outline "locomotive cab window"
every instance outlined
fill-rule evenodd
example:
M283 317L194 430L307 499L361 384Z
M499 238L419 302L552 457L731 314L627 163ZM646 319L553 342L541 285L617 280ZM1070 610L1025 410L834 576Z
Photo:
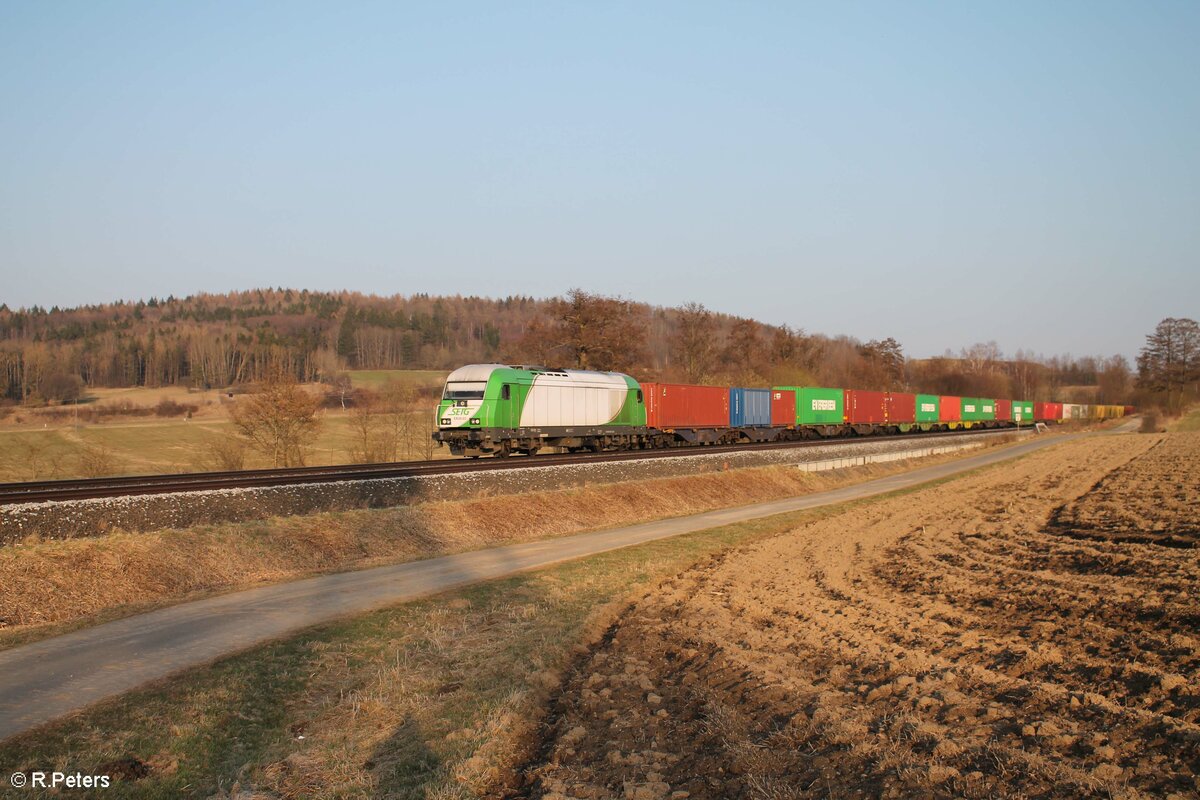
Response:
M637 400L638 404L643 403L643 391L640 389L638 389L636 395Z
M486 382L482 381L462 382L447 382L443 399L449 400L468 399L483 399Z
M511 400L511 384L503 384L501 391L501 400Z

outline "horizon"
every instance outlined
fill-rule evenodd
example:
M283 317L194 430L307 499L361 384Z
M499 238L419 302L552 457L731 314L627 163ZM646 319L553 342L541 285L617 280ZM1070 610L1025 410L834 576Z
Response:
M287 285L334 292L559 296L571 286L670 308L694 300L716 311L827 335L899 340L914 358L994 340L1004 353L1135 355L1159 319L1196 316L1200 203L1200 89L1191 78L1200 71L1200 5L1173 2L1146 7L1076 3L976 8L869 3L849 8L667 4L651 8L469 5L450 9L213 4L202 7L128 4L0 8L0 147L6 153L0 187L0 301L12 307L96 305L118 293L166 297Z

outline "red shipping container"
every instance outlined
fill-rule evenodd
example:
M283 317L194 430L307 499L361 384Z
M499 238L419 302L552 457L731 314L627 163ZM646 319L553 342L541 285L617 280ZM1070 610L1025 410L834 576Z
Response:
M1034 405L1034 421L1052 421L1062 419L1063 413L1063 404L1054 402L1036 402Z
M939 422L944 422L961 421L961 397L955 396L941 396L939 400Z
M725 428L729 426L729 388L712 386L654 383L643 383L642 387L646 404L647 426L660 429L693 428Z
M887 421L886 402L886 393L878 392L848 389L843 391L845 400L844 404L846 421L852 424L882 424Z
M771 399L771 425L776 426L796 426L796 406L797 402L795 390L772 390Z
M995 419L999 421L1012 421L1012 400L995 399Z
M907 393L887 393L887 422L891 424L898 424L915 423L916 417L916 395Z
M1136 408L1130 405L1126 405L1124 408L1124 415L1128 416L1136 413Z

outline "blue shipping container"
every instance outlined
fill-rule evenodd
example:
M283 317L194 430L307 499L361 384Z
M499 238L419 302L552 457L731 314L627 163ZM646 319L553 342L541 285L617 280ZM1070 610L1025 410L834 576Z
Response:
M730 388L730 427L766 427L771 425L771 389L762 389Z

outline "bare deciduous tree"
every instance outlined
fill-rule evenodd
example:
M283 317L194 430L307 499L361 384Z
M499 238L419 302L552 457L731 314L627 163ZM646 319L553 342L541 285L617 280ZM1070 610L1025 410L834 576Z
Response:
M351 460L358 463L376 463L396 459L394 441L390 433L390 427L383 399L373 392L362 391L357 395L355 404L350 413L350 425L354 435L354 444L350 451Z
M1147 335L1145 344L1138 357L1138 386L1163 397L1163 404L1169 413L1175 414L1181 411L1188 395L1198 393L1196 384L1200 382L1200 325L1194 320L1186 318L1167 318L1160 322L1153 333Z
M1131 372L1128 362L1123 356L1117 355L1105 361L1098 375L1098 392L1097 401L1103 404L1124 404L1130 393L1131 379Z
M870 363L879 374L872 381L879 389L895 390L903 387L906 362L902 347L894 338L888 337L883 340L872 340L863 345L860 352Z
M678 309L675 331L670 340L672 353L676 364L688 382L701 384L715 371L716 337L717 331L714 316L702 303L690 302Z
M540 354L549 366L556 366L553 361L560 360L569 366L585 369L630 371L642 362L645 356L646 322L642 308L628 300L590 293L580 289L571 289L564 298L550 301L548 322L530 326L523 341L530 351Z
M236 428L252 447L265 455L276 466L303 466L308 443L319 428L317 413L317 400L306 392L289 376L280 374L262 383L257 393L243 397L233 406L231 417Z

